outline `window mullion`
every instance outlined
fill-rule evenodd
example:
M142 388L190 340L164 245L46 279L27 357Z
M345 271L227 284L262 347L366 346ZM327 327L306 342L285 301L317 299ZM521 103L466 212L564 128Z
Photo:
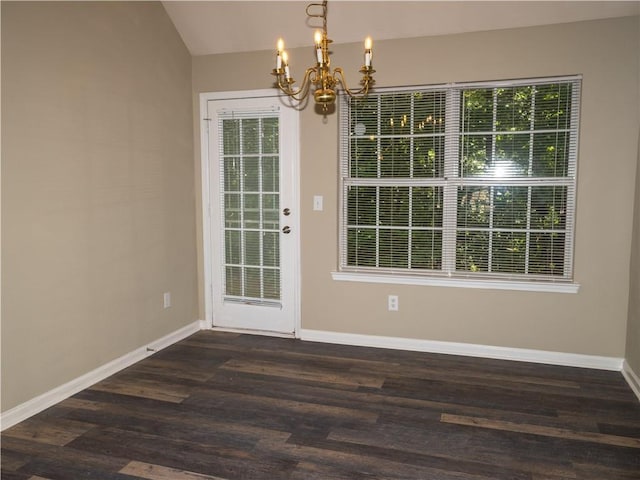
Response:
M493 242L494 212L495 186L491 186L490 188L489 203L490 201L489 212L488 250L487 265L488 273L493 271ZM498 101L497 96L498 89L494 87L493 92L492 117L491 150L490 155L490 164L495 167L496 159L496 154L497 130L496 126L497 110L497 105Z
M412 259L413 227L413 187L409 185L408 192L408 199L409 205L407 231L407 268L412 268ZM414 127L416 122L415 113L415 96L412 94L410 104L410 114L409 118L410 124L410 137L409 141L410 143L409 148L410 161L409 165L410 171L410 177L413 181L414 173L414 162L415 158L414 153L415 148L413 135L414 133Z
M456 271L456 235L457 213L457 188L462 185L462 179L459 175L459 157L461 133L460 128L461 89L449 89L446 94L444 174L445 181L443 191L443 209L442 270L451 275Z
M381 178L382 146L381 142L382 124L382 97L379 97L377 104L377 125L376 158L376 166L377 170L376 175L377 179ZM380 186L376 186L376 199L375 206L376 204L375 223L375 257L376 267L380 267L380 257L379 253L380 249Z
M531 227L532 197L532 186L527 186L527 209L526 222L525 245L525 258L524 273L529 274L529 263L530 251L531 235L530 231ZM530 179L533 175L534 147L535 135L534 137L535 121L535 109L537 88L533 85L532 89L531 108L530 113L531 117L530 124L529 147L529 153L528 176Z

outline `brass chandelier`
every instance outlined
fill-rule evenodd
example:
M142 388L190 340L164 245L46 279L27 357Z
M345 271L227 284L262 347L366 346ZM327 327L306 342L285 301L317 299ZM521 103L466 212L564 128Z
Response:
M311 3L306 8L306 13L309 18L322 18L322 30L316 30L314 37L316 64L306 69L303 80L298 88L294 87L295 80L291 77L288 55L284 48L284 43L281 37L277 42L276 65L272 72L276 79L277 87L290 98L301 103L305 101L312 89L315 102L322 107L322 110L326 113L329 105L334 104L336 97L336 91L339 87L350 96L366 95L375 81L371 76L375 71L372 67L372 42L370 36L365 40L364 63L359 72L363 75L360 84L360 89L356 90L349 89L342 69L338 66L331 71L329 45L332 41L327 37L327 0L321 3ZM321 7L321 13L315 13L311 10Z

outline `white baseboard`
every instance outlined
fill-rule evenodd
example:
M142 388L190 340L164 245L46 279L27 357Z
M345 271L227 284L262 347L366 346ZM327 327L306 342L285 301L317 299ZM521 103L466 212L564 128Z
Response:
M640 379L630 366L626 360L623 363L622 373L630 387L633 391L640 401Z
M5 412L0 415L0 430L4 430L48 408L135 363L183 339L204 328L205 321L196 321L163 337L124 355L85 374L75 379L23 403Z
M302 329L300 335L301 340L350 345L416 351L428 353L438 353L538 363L616 371L622 371L623 358L598 356L503 347L427 340L343 333L326 331Z

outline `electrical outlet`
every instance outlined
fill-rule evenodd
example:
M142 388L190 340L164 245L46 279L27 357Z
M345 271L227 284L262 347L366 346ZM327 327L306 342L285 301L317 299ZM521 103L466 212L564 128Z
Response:
M398 311L399 309L399 299L397 295L389 295L388 298L388 310L391 311Z
M165 292L163 295L163 308L166 308L164 309L171 307L171 293L169 292Z

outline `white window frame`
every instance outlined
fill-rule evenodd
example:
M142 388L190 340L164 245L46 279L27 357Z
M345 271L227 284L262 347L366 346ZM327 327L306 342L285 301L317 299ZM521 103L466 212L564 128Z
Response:
M569 156L573 156L567 176L556 179L559 185L568 186L565 252L565 275L561 277L548 276L521 278L514 278L510 275L485 275L455 270L455 250L456 218L443 217L443 235L442 270L407 270L387 268L350 266L346 264L347 220L347 194L349 184L350 139L348 121L348 99L341 95L339 102L340 112L340 198L339 221L339 248L338 271L332 272L332 279L342 281L395 284L439 286L566 293L577 293L580 285L573 280L573 266L575 223L575 201L577 186L577 155L581 75L487 82L455 83L439 85L386 88L376 89L375 93L396 93L431 90L445 90L447 94L445 133L445 178L431 179L434 185L443 186L445 201L456 202L456 191L461 185L487 184L487 178L471 179L458 176L459 134L459 96L462 89L511 87L559 82L575 82L572 90L571 137ZM390 184L397 185L403 183L385 179ZM453 241L444 241L446 235L454 237ZM450 250L444 250L448 244Z

